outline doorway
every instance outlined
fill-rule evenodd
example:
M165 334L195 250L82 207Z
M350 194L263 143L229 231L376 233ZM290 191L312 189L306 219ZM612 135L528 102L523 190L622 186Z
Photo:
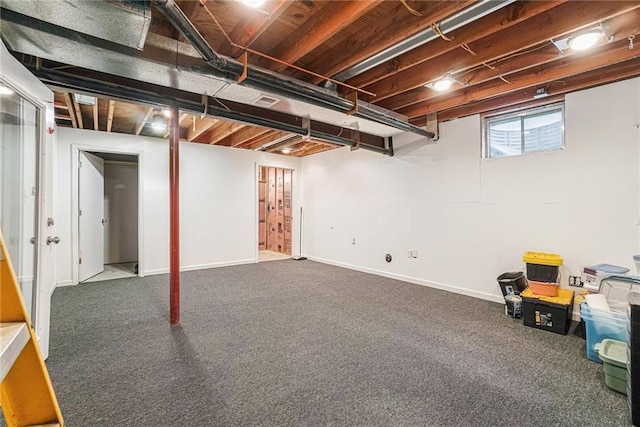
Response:
M78 281L84 283L137 276L139 247L138 236L139 167L137 155L114 153L79 151L78 196L79 215L78 220L78 240L79 248Z
M292 212L293 170L274 167L260 166L258 176L258 229L259 233L258 240L259 262L291 258L292 250Z

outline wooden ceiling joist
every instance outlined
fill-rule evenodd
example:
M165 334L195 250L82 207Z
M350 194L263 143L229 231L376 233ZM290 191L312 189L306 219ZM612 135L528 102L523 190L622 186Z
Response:
M253 42L271 26L291 3L289 0L272 0L267 5L266 13L242 18L229 34L229 38L238 46L250 47ZM233 46L225 37L218 50L221 54L237 58L242 51L238 48Z
M566 93L572 92L628 78L640 76L640 57L617 63L610 66L583 73L558 81L552 82L547 89L549 96L544 98L534 99L535 86L490 99L469 103L460 107L456 107L438 113L438 121L445 121L480 113L502 109L511 109L515 106L519 107L527 107L555 102L563 99ZM412 121L415 125L424 126L426 122L424 116Z
M218 122L218 120L211 117L204 117L200 118L193 116L195 119L195 125L191 124L190 125L187 132L187 141L192 142L201 135L208 130Z
M115 101L113 100L109 100L108 102L107 123L106 131L110 133L112 128L113 122L113 117L115 105Z
M514 74L509 76L509 84L497 79L456 92L449 96L428 101L423 104L418 104L399 111L411 118L455 107L474 101L510 92L534 85L540 85L577 74L631 59L640 56L640 49L628 49L628 41L623 41L601 46L599 50L592 52L584 56L574 56L562 59Z
M392 13L377 22L366 31L361 32L337 44L327 53L304 65L306 68L326 76L332 76L348 68L393 45L472 4L476 0L466 0L462 1L440 2L421 1L412 3L412 8L424 16L414 16L402 3L398 2ZM304 74L294 73L294 77L310 80ZM315 78L309 81L320 84L321 79Z
M354 21L378 5L383 0L370 0L366 1L333 1L316 13L303 25L287 37L274 49L269 52L270 55L286 63L292 64L325 42ZM286 68L286 65L268 60L260 57L255 63L259 66L276 71L280 71Z
M531 68L572 56L584 56L589 54L566 49L560 57L557 47L551 41L546 41L542 45L533 47L527 52L520 52L510 57L506 57L472 68L456 78L470 86L479 84L497 78L502 77L509 82L509 75ZM381 102L380 106L393 110L397 110L441 96L442 94L428 88L420 87L410 91L404 92ZM607 23L607 31L617 40L626 40L629 34L640 32L640 8L610 19ZM603 44L600 49L613 46L610 44Z
M99 104L99 98L96 97L94 105L92 106L94 130L97 131L99 130L99 114L98 110Z
M375 99L363 95L364 100L377 103L391 97L424 85L439 78L446 73L454 73L469 69L500 58L514 54L587 26L596 24L603 19L609 19L640 7L640 2L586 2L569 2L525 21L516 26L504 30L469 45L475 56L461 48L414 66L383 80L366 87L367 90L376 94Z
M242 144L243 148L254 150L267 145L271 142L283 137L289 134L285 132L272 130L271 131L247 141L245 144Z
M148 107L146 110L142 120L140 120L136 126L135 131L135 135L140 135L141 132L154 110L154 107Z
M228 146L235 147L247 140L264 134L270 130L267 128L250 126L246 126L229 135L223 139L218 141L218 145Z
M468 44L515 25L557 6L568 0L540 1L535 0L531 1L521 1L513 3L469 24L463 26L451 32L447 33L447 37L453 40L448 41L443 38L438 38L387 61L347 81L351 85L357 87L364 87L404 70L412 67L458 48L463 44Z
M75 109L73 105L73 102L71 96L68 92L64 92L63 95L64 100L71 119L73 128L77 128L78 126Z
M199 142L202 142L214 145L216 145L223 140L228 136L241 129L244 125L239 123L226 121L221 121L213 127L208 130L206 134L204 134L199 138Z

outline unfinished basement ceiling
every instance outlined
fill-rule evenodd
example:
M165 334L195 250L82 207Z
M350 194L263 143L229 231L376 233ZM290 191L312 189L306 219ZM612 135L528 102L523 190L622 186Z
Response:
M8 49L56 90L57 125L143 135L166 137L166 133L152 130L151 120L163 111L157 97L171 100L188 93L194 107L180 111L181 136L188 141L278 152L289 146L292 155L303 156L362 141L371 148L388 155L387 139L406 130L347 113L266 91L255 91L250 73L265 70L285 82L293 78L301 91L317 91L322 96L333 96L374 112L421 129L434 114L440 122L468 115L560 100L567 93L640 75L640 47L632 43L640 30L640 1L395 1L311 1L271 0L254 10L237 1L209 0L177 0L176 5L214 52L242 66L244 48L248 48L249 79L244 82L233 72L213 78L197 47L165 17L163 0L151 2L75 0L62 2L2 1L2 37ZM230 102L251 106L245 115L264 114L271 120L287 114L288 125L305 130L305 116L310 116L311 130L328 125L314 135L246 123L242 118L203 116L204 109L235 110ZM73 92L92 93L91 87L82 86L86 80L120 86L138 83L144 87L140 99L125 99L114 92L98 93L95 105L78 104ZM581 52L565 48L568 37L598 26L604 34L592 49ZM99 5L100 11L84 12L95 17L88 26L81 13L69 17L49 4ZM113 36L114 18L123 14L131 34ZM428 86L447 74L454 79L450 89L441 93ZM41 21L46 20L54 30L48 31ZM533 97L538 89L547 97ZM204 91L208 101L198 102ZM142 95L151 93L158 96L147 99ZM182 92L163 91L164 86Z

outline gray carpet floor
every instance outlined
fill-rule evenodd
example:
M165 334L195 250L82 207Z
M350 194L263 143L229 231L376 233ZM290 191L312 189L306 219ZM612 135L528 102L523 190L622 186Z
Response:
M571 334L564 336L523 326L521 322L505 317L502 305L310 261L287 260L182 273L181 325L170 328L168 321L168 276L121 279L57 289L53 295L50 356L47 364L67 426L238 426L242 425L299 426L333 425L338 426L621 426L629 424L626 397L605 387L602 366L585 359L585 341Z

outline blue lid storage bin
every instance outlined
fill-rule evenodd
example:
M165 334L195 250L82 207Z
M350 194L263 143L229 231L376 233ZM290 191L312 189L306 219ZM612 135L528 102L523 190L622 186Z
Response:
M590 309L586 303L581 303L581 316L585 324L587 358L598 363L603 363L595 349L595 345L607 339L610 339L627 342L627 318L628 316L626 312L608 312L601 310Z

